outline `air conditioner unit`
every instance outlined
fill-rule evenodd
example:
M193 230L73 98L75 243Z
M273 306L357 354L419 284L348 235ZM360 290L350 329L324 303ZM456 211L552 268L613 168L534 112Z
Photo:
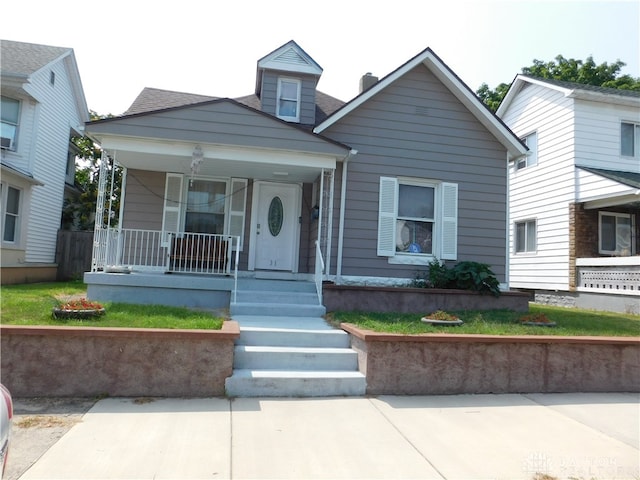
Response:
M11 149L12 147L12 139L7 137L0 137L1 141L0 146L4 149Z

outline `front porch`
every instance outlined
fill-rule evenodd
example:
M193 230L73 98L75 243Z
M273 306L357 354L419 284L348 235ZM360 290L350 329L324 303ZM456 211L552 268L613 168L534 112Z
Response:
M167 274L160 272L144 272L135 270L127 273L85 272L84 281L87 285L87 295L89 299L105 302L118 302L151 305L155 304L211 310L228 310L232 313L252 314L246 306L263 311L269 302L260 302L260 298L268 297L272 300L287 294L289 298L280 298L281 302L277 306L280 316L294 316L303 311L312 309L319 316L324 314L325 310L319 297L313 275L270 272L237 272L237 276L227 276L200 274Z

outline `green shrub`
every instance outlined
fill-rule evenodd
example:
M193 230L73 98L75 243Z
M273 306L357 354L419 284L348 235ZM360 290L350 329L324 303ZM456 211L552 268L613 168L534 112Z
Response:
M414 287L427 288L459 289L477 291L482 294L489 293L497 297L500 295L499 282L494 273L488 265L471 261L463 261L450 268L435 259L429 263L429 268L427 272L418 272L412 284Z

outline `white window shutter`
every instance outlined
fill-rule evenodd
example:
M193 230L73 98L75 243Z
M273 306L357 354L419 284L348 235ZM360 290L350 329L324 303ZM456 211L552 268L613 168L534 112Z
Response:
M182 174L167 173L166 178L163 213L162 238L163 246L168 246L168 237L167 233L175 233L179 231L180 217L180 210L182 198L183 178Z
M232 236L239 236L240 240L237 246L234 244L233 248L242 252L243 248L244 226L245 222L246 200L248 180L244 179L233 178L231 181L231 191L229 212L228 225L228 234Z
M458 209L458 185L453 183L443 183L441 188L442 210L441 258L444 260L457 260L457 231Z
M396 178L390 177L380 177L379 205L377 255L382 256L391 257L395 256L396 223L398 196L398 182Z

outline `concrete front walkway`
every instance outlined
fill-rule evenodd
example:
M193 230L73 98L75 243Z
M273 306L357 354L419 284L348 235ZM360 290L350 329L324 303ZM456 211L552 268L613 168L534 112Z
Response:
M373 398L354 397L305 399L285 398L132 399L112 398L101 400L20 478L25 479L214 479L222 478L303 479L314 478L337 479L532 479L540 472L559 478L612 479L640 477L640 414L638 394L514 394L416 397L384 396Z

